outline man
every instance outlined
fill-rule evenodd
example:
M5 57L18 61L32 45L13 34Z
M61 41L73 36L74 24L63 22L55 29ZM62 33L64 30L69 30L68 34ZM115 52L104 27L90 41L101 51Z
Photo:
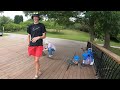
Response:
M44 50L48 50L49 57L52 57L54 52L56 51L56 47L51 43L47 41L45 41L45 44L46 46Z
M40 77L38 76L42 74L40 70L40 67L39 60L42 55L43 47L43 39L46 38L46 30L44 24L40 23L39 22L40 19L39 14L34 14L33 13L32 18L34 22L34 23L29 26L27 30L28 36L28 46L29 44L28 49L28 53L30 57L31 54L34 58L35 68L36 70L34 79L38 79L36 78Z

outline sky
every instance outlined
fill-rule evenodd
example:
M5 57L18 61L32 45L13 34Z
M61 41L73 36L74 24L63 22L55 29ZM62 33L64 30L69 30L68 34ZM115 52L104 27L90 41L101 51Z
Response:
M24 20L25 21L29 19L30 17L31 16L27 17L25 16L23 12L24 11L4 11L4 13L0 14L0 16L4 16L2 15L7 16L14 20L15 15L22 15ZM70 19L74 21L75 19L76 18L72 18ZM81 12L80 16L85 16L83 15L82 14L82 13Z
M0 14L0 16L4 16L2 15L7 16L14 20L15 15L22 15L24 20L25 21L29 19L31 17L26 17L23 12L24 11L4 11L4 13Z

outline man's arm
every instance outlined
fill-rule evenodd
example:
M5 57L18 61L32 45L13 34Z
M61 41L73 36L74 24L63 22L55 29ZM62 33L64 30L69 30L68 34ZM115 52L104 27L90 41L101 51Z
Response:
M28 47L30 43L30 34L28 34L28 39L27 37L28 43Z
M41 39L42 39L46 38L46 31L45 34L44 32L42 36L38 36L40 40Z
M46 33L46 32L42 34L44 35L35 37L32 39L32 42L36 42L37 40L46 38Z

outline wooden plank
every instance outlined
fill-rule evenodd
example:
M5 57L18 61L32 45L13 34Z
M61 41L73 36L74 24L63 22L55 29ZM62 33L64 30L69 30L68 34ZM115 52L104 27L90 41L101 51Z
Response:
M53 75L54 75L54 72L56 72L56 70L58 70L61 65L61 62L63 62L63 60L57 60L56 62L58 62L58 64L57 65L55 65L55 67L50 71L49 74L46 76L46 79L51 79L52 77L54 77ZM62 54L60 50L56 55L53 56L56 56L57 59ZM64 58L64 55L63 58ZM62 56L61 57L62 57ZM62 58L61 58L62 59Z
M51 59L50 62L47 64L43 66L45 67L43 72L41 73L43 73L39 78L39 79L43 79L49 71L55 62L55 60L52 61Z
M63 63L56 74L55 73L54 79L58 79L58 78L64 67L64 63L65 61L64 59Z
M21 72L23 73L19 74L20 75L15 78L24 78L22 79L26 78L33 77L29 79L32 79L34 77L35 73L35 68L34 63L31 63L31 65L27 66L25 70ZM40 64L40 65L46 63L48 61L44 62L41 62L43 60L40 60ZM40 67L42 68L41 65ZM43 59L42 57L41 59ZM34 62L34 61L33 60L33 62ZM31 72L31 70L32 70L32 71ZM31 73L33 74L30 74Z
M15 73L16 71L14 69L12 69L9 67L10 68L3 71L4 72L4 76L10 76L10 75ZM15 72L12 71L14 70ZM10 72L11 70L12 72ZM2 76L1 74L0 76Z
M32 67L30 67L25 71L21 74L24 76L25 76L27 72L27 76L26 77L22 77L22 78L26 78L31 79L34 77L35 73L35 68L34 63L33 65L30 66ZM42 72L42 66L41 65L43 65L48 62L45 60L44 63L42 59L45 59L42 57L40 61L40 66ZM33 62L34 62L34 61L33 60ZM21 76L21 75L20 74L20 76Z
M41 76L42 79L46 79L50 74L49 74L52 70L57 62L56 61L52 61L52 63L48 68ZM42 77L42 75L43 75L43 76Z
M73 67L74 66L70 66L68 70L69 70L69 72L68 79L72 79Z
M80 69L80 77L81 79L85 79L85 67L82 67L82 69Z
M78 66L76 65L74 66L73 67L73 73L72 77L73 79L77 79L77 72Z
M21 65L17 65L19 66L15 68L17 69L12 69L12 68L8 71L10 72L7 72L9 76L9 77L14 78L20 76L22 76L21 73L26 72L27 67L29 70L29 67L34 63L30 63L29 61L25 62L26 63L23 62L24 65L23 66Z
M57 61L55 65L54 64L53 69L52 67L50 72L49 70L49 72L46 76L45 78L48 79L52 79L49 77L53 76L53 72L58 68L59 68L59 66L61 63L61 61Z
M90 67L89 66L85 66L87 67L83 67L85 68L84 73L85 71L85 79L90 79L90 77L91 77L89 73Z
M69 74L69 70L67 70L64 75L63 78L63 79L67 79ZM65 69L66 71L66 68Z
M74 79L80 79L79 75L80 76L79 74L81 73L79 73L80 69L79 71L80 67L79 65L77 66L76 67L76 78Z
M64 65L62 71L58 77L58 79L63 79L64 76L66 71L67 65L66 61L63 62Z
M20 68L23 68L22 65L24 66L24 63L26 63L26 64L30 62L28 61L26 61L26 60L22 62L21 58L19 61L19 62L12 64L9 63L9 69L8 66L2 69L2 71L6 72L7 75L7 73L10 74L8 73L13 74L10 72L14 72L13 73L17 71L19 71ZM20 60L21 60L21 61L20 62Z
M63 64L63 60L59 61L59 63L55 69L53 70L51 74L48 78L49 79L54 79L54 77L59 70L62 64Z
M41 70L43 74L38 78L41 79L92 79L90 78L94 79L94 69L90 67L82 67L82 69L79 68L81 67L75 66L71 66L66 72L67 65L66 61L64 59L67 57L72 58L74 53L77 52L78 55L81 55L82 53L80 49L80 47L83 47L84 45L83 46L78 44L79 43L73 43L69 42L70 46L68 46L68 42L66 45L59 44L61 45L57 44L56 43L57 50L54 55L53 60L48 58L45 56L41 58L40 63ZM0 46L0 50L4 51L0 53L3 56L0 56L1 60L0 61L0 78L3 79L31 79L34 77L34 73L35 71L33 58L28 57L27 52L27 46L25 42L24 44L24 40L20 41L19 40L21 39L12 40L14 41L9 40L6 38L7 39L0 39L0 41L2 40L3 42ZM16 41L17 43L14 42ZM77 48L74 48L75 47ZM4 58L5 57L7 58Z

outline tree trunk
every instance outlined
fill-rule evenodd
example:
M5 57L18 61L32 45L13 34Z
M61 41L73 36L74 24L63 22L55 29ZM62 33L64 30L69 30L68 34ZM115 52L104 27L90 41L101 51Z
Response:
M90 34L90 41L93 42L94 40L94 33L91 29Z
M59 32L60 34L60 30L59 28Z
M109 32L106 31L105 33L105 37L104 46L107 50L108 49L110 48L110 36Z
M55 32L57 32L57 29L55 29Z
M93 42L94 40L94 26L91 26L90 31L90 41Z

